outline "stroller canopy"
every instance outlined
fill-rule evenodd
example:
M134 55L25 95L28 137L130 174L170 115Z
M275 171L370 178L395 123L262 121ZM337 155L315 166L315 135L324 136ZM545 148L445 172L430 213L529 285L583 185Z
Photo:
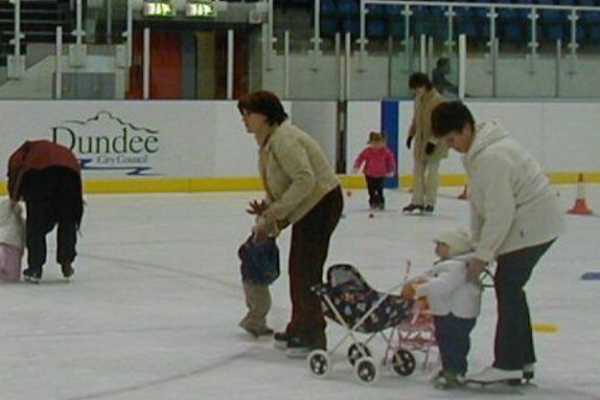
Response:
M340 324L344 324L356 331L366 333L378 332L397 325L411 316L412 302L406 301L398 295L377 291L371 288L355 267L349 264L334 264L327 271L327 282L316 292L321 298L325 316Z

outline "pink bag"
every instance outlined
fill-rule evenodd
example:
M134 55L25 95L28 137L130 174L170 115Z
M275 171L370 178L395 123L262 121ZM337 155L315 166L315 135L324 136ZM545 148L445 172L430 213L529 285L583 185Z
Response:
M24 250L4 243L0 243L0 279L9 282L18 282L21 277L21 261Z

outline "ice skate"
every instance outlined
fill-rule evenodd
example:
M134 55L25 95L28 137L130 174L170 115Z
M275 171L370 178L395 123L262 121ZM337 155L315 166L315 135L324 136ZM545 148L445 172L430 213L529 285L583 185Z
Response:
M496 384L520 385L522 382L523 374L523 370L505 370L493 367L486 367L484 370L476 374L471 375L466 378L465 383L479 385L483 387Z
M436 389L449 390L455 389L461 387L465 385L465 379L464 375L444 371L440 371L433 379L433 384Z
M416 205L412 203L403 208L402 211L404 214L411 215L420 215L424 212L424 207L421 205Z
M30 283L37 284L41 281L42 271L30 267L23 271L23 277L24 281Z
M71 264L69 263L65 263L61 265L61 270L64 277L64 278L68 279L73 276L74 272L74 270Z

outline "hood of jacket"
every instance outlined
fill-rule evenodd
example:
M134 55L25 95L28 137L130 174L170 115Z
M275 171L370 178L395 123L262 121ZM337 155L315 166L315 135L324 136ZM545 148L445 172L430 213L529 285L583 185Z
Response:
M506 130L498 121L493 120L491 121L477 124L475 128L475 138L469 150L464 157L467 161L477 156L477 154L490 145L508 137L508 134Z

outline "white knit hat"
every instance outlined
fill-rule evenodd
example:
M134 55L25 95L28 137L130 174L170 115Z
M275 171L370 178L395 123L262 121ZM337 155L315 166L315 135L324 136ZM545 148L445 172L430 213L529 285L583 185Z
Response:
M439 233L435 237L436 242L447 244L450 249L449 257L451 257L469 252L473 249L472 242L470 236L466 230L462 228L457 228L449 230L443 231Z

